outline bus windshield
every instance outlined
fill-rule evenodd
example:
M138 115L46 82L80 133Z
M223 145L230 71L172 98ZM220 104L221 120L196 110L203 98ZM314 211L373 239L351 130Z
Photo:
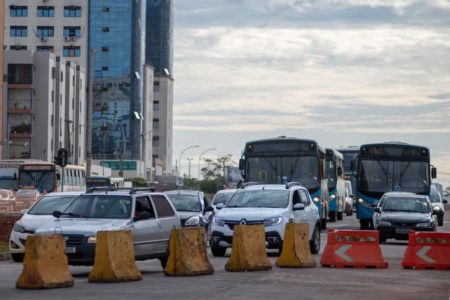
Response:
M36 189L40 192L54 192L56 184L55 179L56 181L55 170L51 171L35 170L37 171L29 170L19 170L19 179L18 188L31 188Z
M427 194L429 190L429 186L428 163L424 162L406 161L378 160L363 159L360 163L358 171L358 186L361 191L380 193L393 190L397 190L423 194Z
M313 156L299 156L295 157L252 157L247 159L247 181L254 181L262 183L275 184L285 183L285 181L292 182L299 182L308 189L311 189L320 187L320 181L319 162L317 157Z
M328 182L328 186L329 190L336 188L337 174L336 174L337 172L335 162L331 160L327 160L327 166Z

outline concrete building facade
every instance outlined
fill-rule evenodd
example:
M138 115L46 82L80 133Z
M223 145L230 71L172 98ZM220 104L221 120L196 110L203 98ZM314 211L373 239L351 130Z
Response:
M53 161L58 149L68 145L70 155L69 159L72 164L83 164L85 155L85 130L75 130L83 127L86 115L85 104L85 70L49 52L35 52L28 50L6 50L4 57L4 72L7 76L3 94L4 100L4 112L1 118L7 122L3 132L7 142L7 149L2 158L29 158ZM73 117L78 114L77 118Z
M6 139L4 135L3 137L3 126L4 122L0 122L0 158L3 157L4 149L6 146L7 141ZM4 31L0 29L0 41L1 45L0 50L0 70L3 70L3 65L4 51L3 47L4 43ZM4 111L3 108L4 104L3 97L3 78L1 78L0 83L0 116L3 116ZM4 1L0 0L0 24L1 28L4 28Z

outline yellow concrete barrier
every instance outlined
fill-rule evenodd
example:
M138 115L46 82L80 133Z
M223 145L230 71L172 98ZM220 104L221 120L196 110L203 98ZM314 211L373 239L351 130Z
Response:
M267 256L265 241L265 231L263 225L235 225L234 229L231 255L225 267L225 271L251 271L268 270L272 269L271 263Z
M23 289L34 289L55 288L70 287L74 285L73 278L69 271L67 257L65 253L65 243L62 235L40 236L31 236L27 236L25 253L23 265L23 270L16 283L16 288Z
M202 226L198 228L176 228L172 230L169 243L169 257L166 267L164 271L167 276L183 276L206 275L214 273L214 269L209 260L207 254L205 236L205 230Z
M142 276L136 265L134 255L133 237L131 231L127 230L121 231L101 231L97 232L94 267L90 273L88 279L89 282L101 283L135 281L142 280Z
M309 243L309 224L298 224L290 223L286 225L283 246L282 252L279 258L277 259L276 264L279 267L301 268L314 267L316 266L316 262L312 256Z

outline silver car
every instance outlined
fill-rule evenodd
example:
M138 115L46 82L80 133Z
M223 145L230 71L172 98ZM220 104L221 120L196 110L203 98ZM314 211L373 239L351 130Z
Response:
M62 211L78 196L82 193L80 192L57 192L53 193L49 193L43 196L29 209L23 215L15 224L11 232L9 242L9 250L14 261L19 262L23 260L25 249L25 242L29 234L33 234L37 228L48 223L52 223L56 218L51 214L56 210Z
M135 259L140 260L159 258L163 269L167 263L168 253L168 242L172 228L181 226L180 220L174 207L163 193L152 192L148 189L111 190L99 189L83 194L77 198L62 212L53 213L58 219L51 223L36 230L36 234L62 234L66 242L66 254L71 265L92 265L94 261L97 231L106 230L131 230L133 235Z

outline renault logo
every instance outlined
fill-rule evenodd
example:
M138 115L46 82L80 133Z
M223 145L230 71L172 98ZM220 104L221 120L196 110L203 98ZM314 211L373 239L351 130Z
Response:
M244 219L243 219L238 223L241 225L246 225L247 223L248 222Z

